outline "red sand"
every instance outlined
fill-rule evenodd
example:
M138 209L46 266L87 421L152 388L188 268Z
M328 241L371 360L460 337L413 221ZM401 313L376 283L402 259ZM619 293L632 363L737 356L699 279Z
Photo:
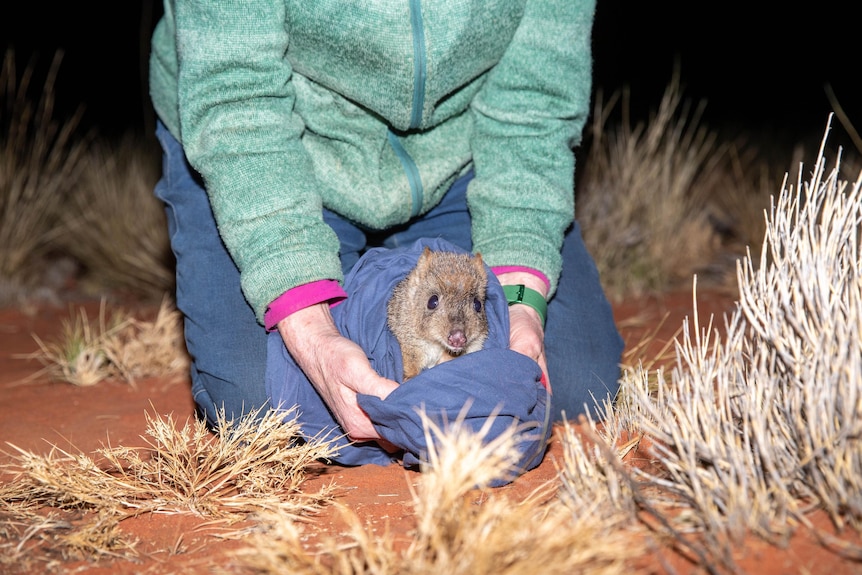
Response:
M40 369L40 363L19 357L38 350L32 333L49 342L59 339L63 320L69 318L69 308L44 308L35 314L13 309L0 310L0 385L4 400L0 405L0 458L0 464L10 462L8 443L38 453L47 452L51 444L69 450L89 453L105 444L142 447L147 414L171 415L181 424L194 414L186 378L142 380L134 388L123 382L104 382L86 389L41 378L23 385L20 380ZM192 515L146 515L122 521L121 529L138 540L139 557L134 561L104 559L96 563L60 561L52 567L54 572L121 573L211 573L214 566L229 570L229 553L243 545L242 541L223 540L212 535L229 528ZM368 466L356 468L325 467L321 475L308 480L309 489L332 480L341 488L337 500L352 508L374 532L407 533L413 526L410 486L419 476L396 465L388 467ZM800 529L789 546L783 550L752 537L736 552L737 567L743 572L769 574L798 573L840 575L862 572L862 563L850 561L818 544L804 529ZM652 357L681 325L682 318L693 313L691 292L680 292L656 298L639 299L615 306L615 313L629 349L660 325L648 349L637 352L644 358ZM554 440L542 465L501 490L520 498L555 477L562 452L558 438ZM651 556L632 561L632 573L702 573L707 572L667 548ZM710 292L698 294L698 306L702 327L714 312L721 327L721 314L733 308L732 297ZM334 509L326 509L309 524L312 531L323 534L340 533L343 525ZM95 317L98 304L89 301L90 317ZM44 561L31 564L48 569ZM828 524L818 517L818 524L828 528Z

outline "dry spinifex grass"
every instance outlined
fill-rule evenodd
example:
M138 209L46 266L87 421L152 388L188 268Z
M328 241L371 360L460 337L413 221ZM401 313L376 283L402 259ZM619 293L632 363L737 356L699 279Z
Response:
M734 287L734 261L745 254L745 246L758 247L764 230L762 214L784 170L784 157L779 171L773 168L775 160L741 138L731 142L719 141L717 134L701 121L705 103L696 106L684 99L677 71L667 87L657 110L645 121L631 126L628 111L628 89L605 100L600 93L596 99L593 122L586 133L588 146L576 192L576 213L587 245L596 262L606 290L612 298L666 292L697 274L720 287ZM612 125L618 107L621 120Z
M716 231L708 220L707 200L712 190L730 186L731 173L723 169L725 147L716 143L716 136L700 123L700 110L691 111L689 104L682 99L677 78L668 86L657 112L649 121L633 127L625 123L611 130L606 124L613 105L597 99L589 148L581 180L578 185L576 213L583 230L584 240L595 260L605 288L612 297L662 292L681 278L685 278L711 260L718 246Z
M303 543L303 527L276 513L268 517L268 529L249 540L250 548L239 552L238 558L246 571L258 573L335 574L402 574L501 575L534 572L540 565L543 574L587 572L606 575L626 572L626 561L643 552L643 548L622 530L617 519L603 514L578 513L557 498L554 484L543 485L524 501L511 500L504 492L485 489L493 481L509 477L518 458L517 446L523 431L513 427L493 441L482 441L483 430L476 434L457 421L442 430L426 419L426 430L430 452L412 496L416 523L409 534L410 542L405 549L398 550L391 533L375 537L353 510L341 509L350 531L342 536L325 538L318 549L309 549Z
M127 135L115 145L102 141L94 143L82 159L85 169L79 184L66 202L63 221L67 229L61 248L81 263L85 272L84 279L85 286L95 291L119 291L156 302L174 289L174 267L163 203L152 193L158 178L160 165L158 153L149 141Z
M40 96L35 102L31 97L31 83L36 72L35 65L32 61L19 76L13 51L7 49L0 70L0 303L16 301L43 281L47 257L63 233L60 221L65 199L80 177L86 146L73 138L81 113L61 123L54 118L54 85L63 53L57 52L51 64Z
M695 308L693 326L686 321L676 349L676 365L667 373L650 374L642 369L627 369L621 385L628 401L620 408L607 411L603 430L611 441L623 430L635 430L654 439L652 454L661 465L661 473L640 471L640 478L657 486L681 512L674 515L675 525L701 531L714 556L729 560L731 547L750 532L783 545L799 524L808 525L807 511L824 509L837 529L862 530L862 327L862 252L859 248L859 227L862 222L862 173L850 189L838 179L840 156L831 172L826 170L822 147L809 181L798 180L796 188L785 185L768 217L761 258L747 257L738 267L739 307L725 322L723 340L711 324L701 328ZM858 558L861 550L816 529L815 534L836 551Z
M122 537L117 527L122 520L147 513L188 513L234 521L265 511L275 512L292 520L314 512L331 499L333 486L325 486L315 493L304 493L301 489L309 464L332 456L334 450L329 442L301 441L295 412L253 412L236 423L220 418L214 434L199 420L179 427L171 417L149 416L144 447L102 447L94 457L81 453L69 453L54 445L46 456L13 447L16 453L6 471L14 478L0 486L0 564L10 565L25 558L32 560L35 550L59 551L66 557L133 556L135 543Z
M98 321L95 325L90 321L84 308L80 308L77 315L63 322L61 339L47 343L34 335L40 351L24 357L39 360L46 367L32 377L39 377L46 372L51 378L82 386L91 386L107 379L117 378L132 384L139 378L175 375L187 372L189 361L183 337L181 314L166 297L162 302L155 318L151 321L138 319L120 310L108 317L104 302L100 308Z

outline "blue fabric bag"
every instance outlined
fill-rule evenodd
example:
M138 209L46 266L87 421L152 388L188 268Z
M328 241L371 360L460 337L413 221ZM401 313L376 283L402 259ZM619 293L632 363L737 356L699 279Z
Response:
M518 445L521 457L516 466L522 471L531 469L542 461L550 431L547 417L549 394L540 382L542 374L537 362L508 348L509 334L507 302L501 286L489 269L486 306L489 334L483 349L426 370L401 385L385 399L361 394L357 400L382 437L401 449L403 453L390 454L374 442L358 443L349 441L318 393L287 351L277 330L269 334L266 379L266 387L273 406L284 409L299 406L297 420L305 438L333 441L338 453L331 460L342 465L389 464L400 459L405 467L413 467L426 460L428 449L420 409L443 430L461 416L464 425L478 432L493 416L493 422L483 440L489 442L514 424L529 426ZM333 318L341 333L361 346L366 352L374 369L384 377L401 382L403 367L399 345L385 323L387 303L395 286L414 268L425 246L433 250L465 252L441 239L423 239L406 248L375 248L366 252L345 278L346 300L332 309Z

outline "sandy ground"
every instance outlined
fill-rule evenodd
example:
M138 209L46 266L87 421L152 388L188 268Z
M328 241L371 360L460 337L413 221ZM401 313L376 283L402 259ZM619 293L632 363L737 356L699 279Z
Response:
M0 309L0 441L0 464L10 462L10 444L36 453L47 453L52 444L68 450L89 453L104 445L143 446L141 436L146 428L146 414L172 415L180 424L193 416L193 405L185 377L142 380L133 387L123 382L104 382L88 389L40 378L22 385L21 380L41 368L37 362L20 358L37 350L33 333L45 340L58 340L63 319L69 318L68 306L47 306L31 310ZM149 515L124 519L120 528L138 540L136 560L68 561L40 550L25 572L100 573L209 573L231 569L231 553L244 545L241 540L225 540L217 535L239 528L216 523L189 514ZM419 476L398 466L328 467L321 465L307 483L311 491L328 481L339 485L337 500L354 510L375 534L387 532L406 539L413 524L410 488ZM787 548L780 549L753 538L741 545L736 556L740 572L771 574L788 573L841 575L862 572L862 563L850 561L818 544L802 529ZM691 291L632 301L615 306L615 314L629 349L637 344L657 326L661 326L643 357L652 357L679 328L683 317L692 313ZM500 491L515 497L525 497L537 487L555 479L562 452L559 439L556 435L542 464ZM666 548L649 556L632 560L632 573L705 573L704 569ZM698 306L702 326L711 312L719 315L733 307L733 298L725 293L699 293ZM312 530L322 535L337 534L345 528L334 509L326 509L311 521ZM0 544L9 544L8 535L0 527ZM22 571L17 567L4 567L0 561L0 570ZM0 474L0 481L10 481L9 474ZM98 302L85 302L96 311Z

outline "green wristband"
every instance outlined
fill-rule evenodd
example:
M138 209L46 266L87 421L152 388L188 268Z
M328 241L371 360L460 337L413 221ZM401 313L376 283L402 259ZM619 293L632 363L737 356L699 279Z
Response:
M522 285L504 285L503 289L509 306L520 303L528 306L536 310L540 317L544 328L547 314L547 303L544 297L537 291Z

